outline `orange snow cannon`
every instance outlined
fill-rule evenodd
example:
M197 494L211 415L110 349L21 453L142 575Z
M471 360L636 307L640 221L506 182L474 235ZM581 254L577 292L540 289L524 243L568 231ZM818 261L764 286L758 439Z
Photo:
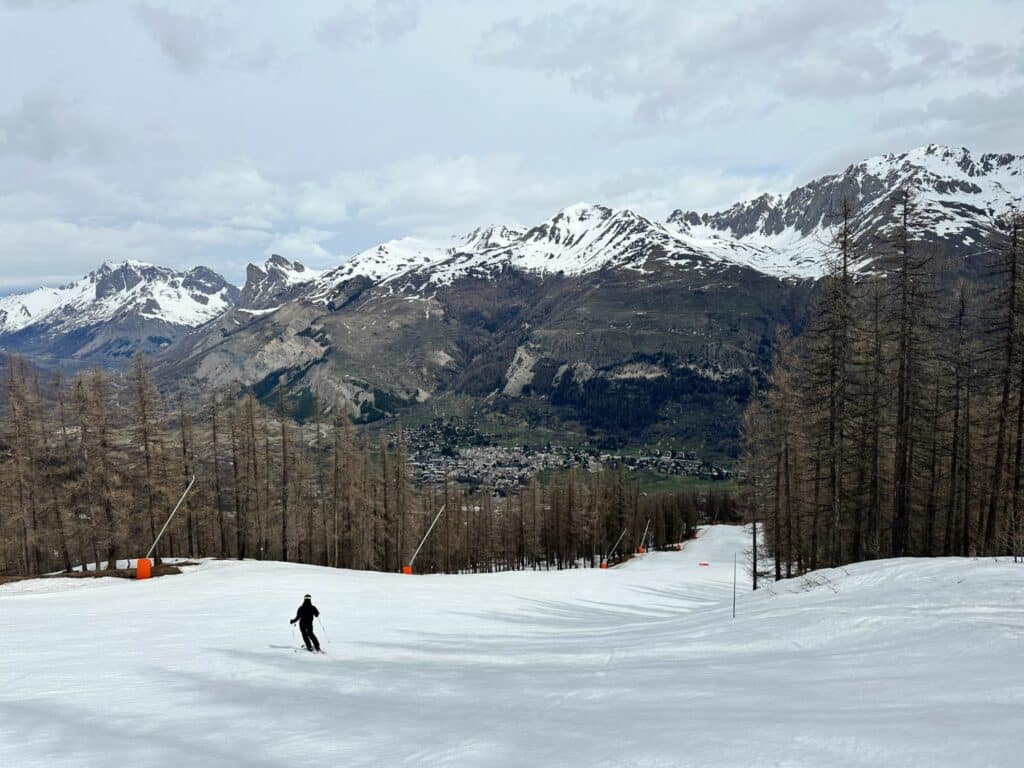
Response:
M151 578L152 574L151 569L151 561L147 558L141 558L137 560L136 579L146 579Z
M413 573L412 568L411 566L407 565L406 565L402 567L402 573L406 575L410 575Z
M600 565L600 569L608 569L608 563L606 562L602 562Z
M645 554L645 547L641 546L637 548L637 554L641 555Z

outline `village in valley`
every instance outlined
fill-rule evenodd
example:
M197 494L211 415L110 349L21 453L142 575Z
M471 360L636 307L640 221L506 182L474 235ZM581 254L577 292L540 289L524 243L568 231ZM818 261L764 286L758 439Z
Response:
M475 486L487 486L502 495L528 483L532 476L574 470L591 473L621 468L630 473L643 472L665 477L692 478L709 481L733 480L733 470L704 460L693 451L656 448L649 448L628 452L547 443L541 446L499 444L494 438L459 420L436 419L428 423L403 431L401 437L392 434L389 440L404 442L412 477L419 483L440 483L447 479Z

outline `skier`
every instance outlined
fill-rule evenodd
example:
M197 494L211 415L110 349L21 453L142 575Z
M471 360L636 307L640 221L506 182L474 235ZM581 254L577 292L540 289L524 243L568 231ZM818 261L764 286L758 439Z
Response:
M315 651L319 652L321 651L319 642L313 631L313 618L319 616L319 610L311 603L311 595L305 594L303 602L298 609L295 617L289 622L292 624L299 623L299 627L307 650L311 652Z

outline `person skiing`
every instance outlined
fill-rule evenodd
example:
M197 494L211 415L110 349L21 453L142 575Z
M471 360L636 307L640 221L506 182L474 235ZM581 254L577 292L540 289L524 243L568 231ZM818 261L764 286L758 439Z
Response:
M313 618L319 616L319 610L312 604L311 595L305 594L303 602L298 609L296 615L290 622L293 626L298 621L301 634L307 650L311 652L321 652L319 641L313 631Z

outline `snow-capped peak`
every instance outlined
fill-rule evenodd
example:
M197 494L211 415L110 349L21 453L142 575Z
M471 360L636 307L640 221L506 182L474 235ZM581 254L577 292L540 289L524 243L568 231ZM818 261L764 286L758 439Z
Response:
M96 272L110 272L122 269L127 269L142 270L150 268L158 268L163 269L151 263L132 259L127 259L118 261L104 260Z
M34 326L44 325L67 331L134 314L143 319L161 321L173 326L194 327L213 319L234 304L237 291L214 272L202 266L182 272L133 260L118 262L108 261L81 279L58 288L44 287L26 293L0 297L0 333L12 333Z
M1010 177L1021 177L1024 173L1024 155L984 153L976 155L964 147L953 147L936 144L927 144L902 153L889 153L870 158L852 166L881 177L894 171L909 170L923 171L937 178L974 178L1005 174Z
M456 249L462 251L478 252L491 248L506 246L522 237L526 231L526 227L516 226L494 225L492 226L478 228L467 234L457 239Z
M613 211L608 207L581 202L562 209L549 219L525 233L524 240L536 242L545 241L561 245L570 246L577 242L589 231L613 215Z

